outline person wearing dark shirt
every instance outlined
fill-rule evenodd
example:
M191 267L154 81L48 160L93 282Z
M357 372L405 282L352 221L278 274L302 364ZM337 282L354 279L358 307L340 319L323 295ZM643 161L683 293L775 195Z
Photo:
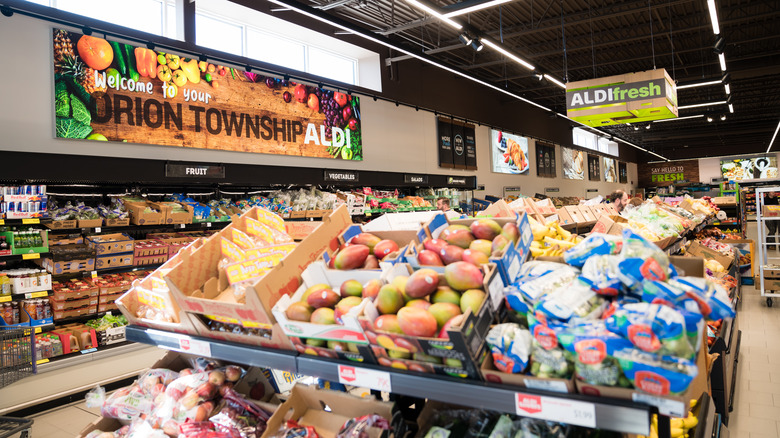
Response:
M622 190L616 190L608 196L608 200L613 204L619 214L629 202L629 197L627 193Z
M767 244L770 249L777 249L777 241L776 236L778 229L779 222L774 218L770 218L766 223L768 230L766 241ZM780 200L777 196L777 192L768 192L764 198L764 205L780 205Z

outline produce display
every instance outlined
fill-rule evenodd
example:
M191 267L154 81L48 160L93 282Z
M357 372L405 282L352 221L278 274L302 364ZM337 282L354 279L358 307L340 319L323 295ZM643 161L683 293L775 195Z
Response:
M345 270L360 269L378 269L380 261L396 256L400 249L398 243L392 240L382 239L371 233L360 233L341 246L338 250L330 259L328 264L331 269Z
M534 376L567 378L573 370L578 379L591 384L632 387L656 395L683 394L698 372L693 358L700 347L704 320L713 321L736 316L726 290L706 279L678 276L665 253L654 244L639 234L627 229L621 236L593 234L564 253L563 263L534 261L527 262L521 267L518 280L505 289L507 306L527 324L528 335L521 326L495 326L488 339L496 367L516 373L527 372ZM669 386L661 387L652 384L654 378L669 382Z
M670 418L670 429L669 433L672 438L688 438L692 433L689 436L689 432L697 426L699 422L697 417L692 411L698 402L697 398L690 400L690 410L686 418ZM646 437L641 435L637 438L658 438L659 434L658 415L653 413L651 423L651 428L650 435Z
M467 226L458 224L450 225L442 232L439 239L424 239L417 253L417 258L421 266L444 266L460 261L464 261L478 266L489 263L489 257L499 257L508 245L516 245L519 238L519 231L516 221L505 221L503 226L493 219L476 219Z
M568 249L574 246L583 239L562 228L557 221L547 224L542 225L536 220L529 217L529 221L533 234L534 239L531 244L530 252L532 257L549 256L560 256Z

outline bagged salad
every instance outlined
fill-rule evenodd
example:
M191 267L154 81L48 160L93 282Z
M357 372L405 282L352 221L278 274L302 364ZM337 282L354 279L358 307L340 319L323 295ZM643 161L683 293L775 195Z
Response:
M627 340L609 331L602 320L587 321L565 327L561 330L559 338L563 347L573 355L574 360L575 374L578 379L590 384L597 385L631 387L630 381L624 376L619 363L614 357L614 352L623 349L632 348L632 344Z
M630 303L618 307L613 314L605 320L606 329L627 339L637 348L645 352L661 355L666 355L689 359L693 357L695 353L694 347L690 343L687 335L685 318L678 310L664 305L644 303Z
M511 323L497 325L491 328L486 337L486 341L490 348L491 354L496 368L502 372L516 374L522 373L526 370L529 360L530 353L533 343L533 338L529 330L521 328L519 325Z
M596 233L589 236L579 243L565 252L564 257L566 263L578 268L582 268L586 262L591 256L598 255L615 255L621 252L623 242L620 236Z

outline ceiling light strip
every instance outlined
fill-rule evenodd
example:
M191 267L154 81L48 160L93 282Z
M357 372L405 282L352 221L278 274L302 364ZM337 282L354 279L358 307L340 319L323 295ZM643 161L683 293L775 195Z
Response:
M508 51L501 46L487 38L482 38L482 42L487 46L499 52L530 70L534 70L535 68L533 65Z
M722 53L718 55L720 66L723 72L724 72L727 70L725 57L726 56Z
M714 0L708 0L707 2L710 16L712 24L713 31L715 35L720 35L720 30L718 20L717 12L715 2Z
M699 115L688 116L666 119L655 120L651 122L654 123L658 123L674 121L689 119L700 118L705 116L702 114Z
M683 85L679 85L676 87L678 90L682 89L698 87L712 85L721 84L721 80L714 80L716 81L711 81L699 83L689 84Z
M734 111L733 104L729 104L728 106L729 110L730 113L734 113Z
M431 59L409 51L384 40L332 20L333 19L321 16L298 5L289 0L267 0L270 2L290 9L301 14L364 38L368 40L392 49L447 71L521 101L545 111L552 111L552 110L504 89L444 65ZM671 161L667 158L636 145L626 140L613 136L615 140L618 140L630 146L667 161ZM603 135L611 135L572 119L563 114L555 113L559 116L577 125L591 129ZM487 45L489 40L483 39L482 41ZM533 65L529 69L534 70Z
M702 107L719 105L723 105L728 103L728 101L724 100L722 101L711 102L682 106L678 106L678 109L686 109Z
M438 18L450 26L458 30L462 29L462 25L452 20L440 12L425 4L416 0L406 0L406 2L412 5L417 8L422 10Z
M500 5L511 1L513 0L493 0L478 4L473 6L467 7L443 14L444 17L451 18L457 16L462 15L473 12L479 10L488 8Z
M728 95L732 94L731 93L730 88L730 84L724 84L725 93Z
M767 149L766 153L768 153L770 150L778 134L778 131L780 131L780 122L778 122L778 125L774 132L774 133Z
M564 89L566 88L566 85L562 82L558 80L550 75L544 74L544 78L552 82L560 87Z

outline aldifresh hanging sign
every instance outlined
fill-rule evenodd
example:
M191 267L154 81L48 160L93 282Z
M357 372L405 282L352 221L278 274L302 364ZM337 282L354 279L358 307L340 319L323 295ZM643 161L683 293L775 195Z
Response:
M360 104L358 97L215 64L156 51L143 46L138 47L54 28L53 34L55 86L55 136L59 138L99 140L273 154L355 160L363 160Z
M677 105L676 86L664 69L641 72L568 83L566 89L567 116L589 126L606 126L627 123L632 123L671 118L676 118L678 114Z

